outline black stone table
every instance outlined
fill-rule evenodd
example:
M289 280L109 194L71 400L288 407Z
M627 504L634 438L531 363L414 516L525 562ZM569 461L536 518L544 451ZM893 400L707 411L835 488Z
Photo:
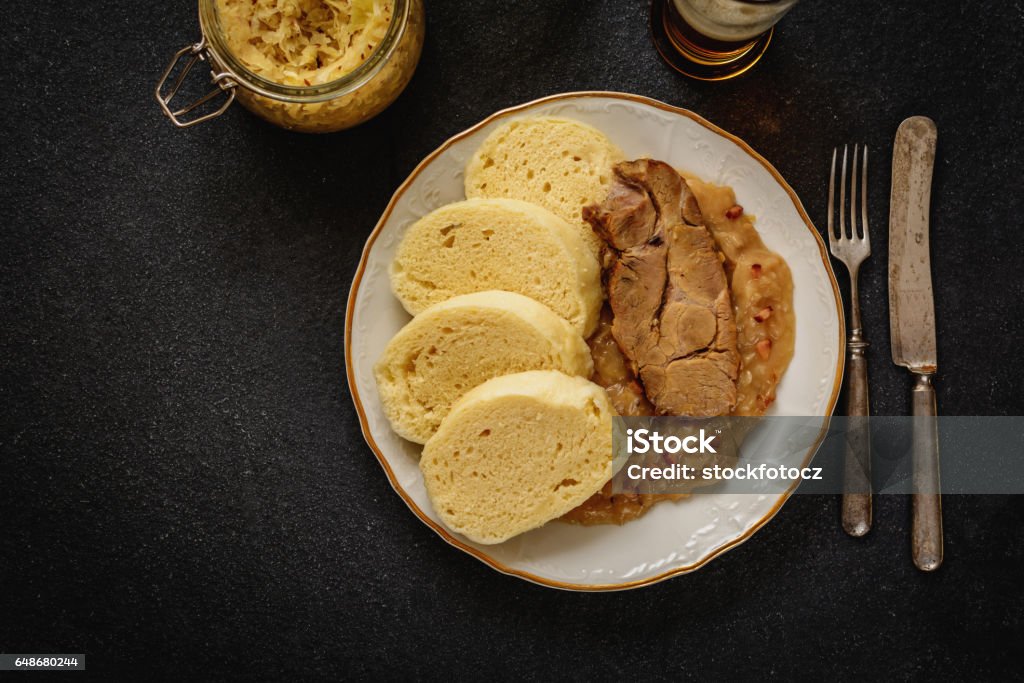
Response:
M342 353L344 305L363 243L400 180L440 142L498 109L565 90L625 90L689 108L746 140L776 166L823 226L829 154L837 143L864 141L873 149L871 219L877 245L884 245L892 138L901 119L919 113L936 120L940 139L931 213L940 365L939 412L957 415L1020 415L1024 410L1024 273L1021 128L1024 15L1020 2L804 1L783 21L763 62L741 79L715 85L687 81L661 62L649 40L645 0L427 1L428 31L422 62L407 92L383 115L353 130L322 137L278 131L236 107L219 120L184 132L171 128L151 97L155 80L171 53L198 37L195 1L162 2L8 2L1 7L2 134L0 288L0 652L85 652L90 673L103 679L485 678L804 677L1017 678L1024 605L1024 499L1002 496L946 497L946 564L933 576L916 572L908 555L909 501L894 495L877 500L875 528L862 540L842 534L836 497L797 496L754 538L695 573L634 592L589 595L558 592L501 575L445 544L406 509L362 439L347 391ZM909 411L909 377L889 362L885 246L861 270L874 411L894 415Z

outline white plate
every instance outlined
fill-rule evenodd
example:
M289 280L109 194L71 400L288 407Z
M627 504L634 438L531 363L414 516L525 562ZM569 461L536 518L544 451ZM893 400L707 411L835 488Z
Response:
M770 415L829 416L834 408L842 378L844 351L844 325L839 294L823 243L797 197L775 169L745 143L690 112L639 96L614 93L565 93L501 111L444 143L421 163L396 192L366 244L350 293L347 310L345 347L349 387L367 441L395 488L415 514L447 541L500 571L545 585L577 590L613 590L645 585L692 570L750 537L778 511L789 494L702 494L680 502L656 504L644 517L623 526L580 527L555 522L495 546L478 545L444 528L428 499L418 466L419 447L394 435L381 409L371 368L387 343L410 318L390 292L387 267L406 228L434 208L463 199L463 166L493 128L512 118L545 114L579 119L605 132L630 158L645 156L661 159L712 182L733 186L739 203L757 217L757 227L766 245L784 257L792 269L797 327L794 358L780 385Z

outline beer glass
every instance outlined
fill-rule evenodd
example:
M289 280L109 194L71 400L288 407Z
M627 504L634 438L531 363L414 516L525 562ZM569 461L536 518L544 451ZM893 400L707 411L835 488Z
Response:
M766 50L773 34L774 26L799 0L651 0L651 26L654 43L659 52L668 63L683 74L701 80L711 81L732 78L751 68Z

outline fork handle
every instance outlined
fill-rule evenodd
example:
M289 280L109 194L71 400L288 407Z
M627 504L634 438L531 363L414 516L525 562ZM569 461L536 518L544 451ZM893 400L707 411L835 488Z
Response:
M848 341L848 359L847 366L849 373L847 400L847 414L850 418L847 436L844 469L844 491L842 499L842 525L847 534L856 537L864 536L870 529L872 522L869 409L869 399L866 352L869 344L862 336L860 328L854 328Z
M943 541L941 503L939 488L939 458L935 392L931 374L916 374L912 397L913 427L912 455L914 491L912 498L912 557L917 568L923 571L935 571L943 562Z

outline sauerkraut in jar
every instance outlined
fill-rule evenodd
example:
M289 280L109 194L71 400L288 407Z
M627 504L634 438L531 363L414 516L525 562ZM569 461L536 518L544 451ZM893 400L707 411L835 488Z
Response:
M423 0L199 0L199 11L204 40L192 48L192 54L210 62L215 83L254 113L279 126L305 132L332 132L366 121L389 105L407 85L418 62L423 42ZM173 113L168 105L176 88L164 97L158 88L157 97L168 116L180 127L198 122L182 120L189 107ZM161 84L166 82L173 68L169 68Z
M325 84L349 74L365 61L382 42L392 19L394 6L393 0L216 0L218 19L229 49L251 71L268 80L285 85L306 86Z

